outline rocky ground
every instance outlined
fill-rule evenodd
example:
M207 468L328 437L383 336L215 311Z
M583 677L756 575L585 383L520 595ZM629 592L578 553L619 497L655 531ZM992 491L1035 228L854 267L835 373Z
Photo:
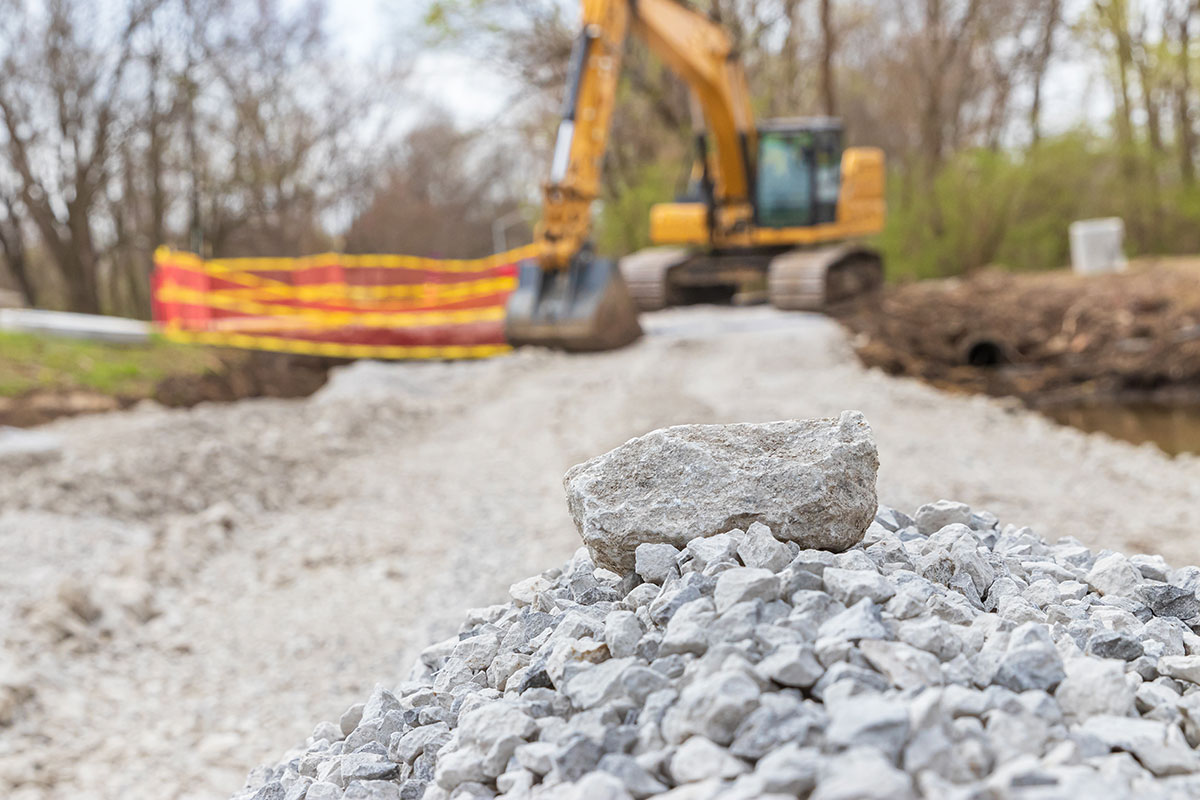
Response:
M334 722L318 723L306 745L277 765L256 770L236 800L356 800L536 798L579 800L743 800L808 797L812 800L888 800L996 798L1190 798L1200 788L1200 635L1199 568L1170 569L1161 558L1093 552L1070 538L1053 544L957 502L923 505L914 518L883 508L861 542L839 554L778 539L764 523L715 534L701 523L683 547L623 537L636 562L623 575L597 568L612 552L582 548L568 564L513 585L509 603L469 612L457 635L424 650L409 679L392 691L382 685Z
M648 430L675 423L753 421L824 416L857 407L871 420L881 456L879 500L910 511L932 498L954 497L1051 539L1071 534L1092 547L1163 554L1175 566L1199 562L1200 461L1087 436L987 398L945 396L923 385L861 369L836 324L821 318L755 309L696 309L652 315L647 339L623 352L575 357L531 351L482 364L354 366L308 400L263 400L169 411L154 407L54 423L43 430L63 440L61 458L40 463L0 462L0 642L0 795L17 798L103 798L224 797L241 786L247 770L305 739L315 719L334 719L379 683L397 687L423 646L454 633L464 609L502 602L511 584L570 558L579 541L563 499L561 477L567 468Z

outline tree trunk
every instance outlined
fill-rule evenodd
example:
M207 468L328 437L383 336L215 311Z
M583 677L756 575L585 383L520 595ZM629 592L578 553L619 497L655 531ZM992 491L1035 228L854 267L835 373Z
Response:
M1190 24L1192 16L1196 13L1196 5L1190 2L1179 21L1179 43L1176 111L1179 146L1179 162L1182 179L1186 186L1195 185L1195 134L1191 120L1191 94L1189 49L1190 39Z
M0 207L3 207L6 217L0 224L0 251L8 271L15 281L26 305L36 307L38 298L36 289L29 273L28 255L20 220L16 214L14 205L10 198L0 199Z
M1043 28L1033 67L1032 89L1033 93L1029 121L1033 145L1039 143L1041 136L1040 123L1042 107L1042 97L1044 78L1053 50L1054 34L1061 20L1061 0L1048 0L1046 22Z
M820 56L820 76L822 103L822 112L828 116L835 116L837 112L837 107L835 91L834 68L833 64L837 45L833 16L832 0L820 0L821 51Z

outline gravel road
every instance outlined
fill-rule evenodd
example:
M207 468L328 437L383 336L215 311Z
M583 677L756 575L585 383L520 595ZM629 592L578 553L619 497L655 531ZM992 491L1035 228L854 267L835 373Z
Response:
M579 543L565 506L560 479L566 468L651 429L675 423L753 421L832 415L848 407L863 411L874 428L880 454L880 501L907 511L935 497L951 497L1033 527L1043 537L1075 536L1091 546L1162 554L1174 565L1200 562L1200 461L1086 435L986 398L951 396L858 367L838 326L822 317L749 309L692 308L648 315L649 337L627 350L584 357L525 350L507 358L471 364L357 365L343 370L317 395L305 401L253 401L174 412L152 407L60 422L46 428L66 441L61 461L34 466L0 464L0 774L0 795L13 798L216 798L239 787L248 769L303 740L316 720L334 718L379 682L397 682L422 646L452 633L465 608L503 601L508 584L568 559Z

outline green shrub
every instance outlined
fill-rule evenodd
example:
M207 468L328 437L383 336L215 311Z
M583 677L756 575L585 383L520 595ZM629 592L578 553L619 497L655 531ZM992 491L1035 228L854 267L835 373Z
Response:
M889 177L889 204L886 228L877 240L893 280L947 277L994 265L1016 270L1044 270L1065 266L1069 261L1069 225L1075 220L1113 215L1125 219L1127 252L1131 255L1196 252L1200 247L1200 187L1184 185L1169 163L1143 149L1122 153L1114 143L1083 133L1072 133L1046 140L1025 153L979 149L959 153L929 179L916 170L893 164Z

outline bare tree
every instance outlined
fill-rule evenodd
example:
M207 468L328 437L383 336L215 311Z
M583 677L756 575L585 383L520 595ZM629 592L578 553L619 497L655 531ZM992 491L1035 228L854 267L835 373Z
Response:
M354 82L332 57L323 4L311 1L290 12L281 0L266 0L249 6L227 0L194 0L190 5L203 59L193 66L187 81L201 87L184 95L185 117L195 118L203 157L193 167L203 202L203 227L214 254L245 255L295 255L329 246L321 216L356 193L356 187L371 186L372 162L387 152L378 148L378 133L391 120L383 102L391 85L386 76L369 85ZM198 91L208 100L203 107L196 105Z
M485 137L460 130L445 116L427 121L407 135L397 164L389 172L386 184L377 192L369 206L356 217L346 236L346 248L352 252L403 252L436 257L476 257L492 252L492 222L518 209L509 160L494 152Z
M838 113L835 93L834 64L837 42L834 21L833 0L819 0L819 14L821 33L820 64L820 82L823 113L832 117Z
M1195 162L1196 136L1192 120L1193 99L1192 95L1190 46L1193 21L1200 12L1200 3L1195 0L1183 0L1173 4L1165 19L1165 25L1173 27L1176 37L1174 41L1176 64L1173 77L1175 122L1180 173L1185 186L1195 185ZM1170 41L1169 31L1163 38Z
M1044 15L1033 59L1031 72L1032 98L1029 114L1029 125L1032 142L1036 144L1041 139L1041 125L1042 107L1045 76L1054 52L1055 35L1062 22L1062 0L1046 0L1044 7Z
M5 30L0 67L7 78L0 85L0 121L8 138L4 143L9 162L19 178L21 204L28 213L66 286L68 306L78 311L100 311L98 280L101 253L93 215L104 191L116 145L125 76L133 55L132 44L136 33L155 8L154 0L135 3L121 10L110 41L98 41L94 31L111 17L107 7L60 0L48 0L41 14L35 14L20 0L10 0L22 23Z
M0 191L0 255L9 273L15 281L26 304L32 306L37 305L38 295L30 274L28 255L24 233L22 229L22 217L18 212L16 201L11 194Z

